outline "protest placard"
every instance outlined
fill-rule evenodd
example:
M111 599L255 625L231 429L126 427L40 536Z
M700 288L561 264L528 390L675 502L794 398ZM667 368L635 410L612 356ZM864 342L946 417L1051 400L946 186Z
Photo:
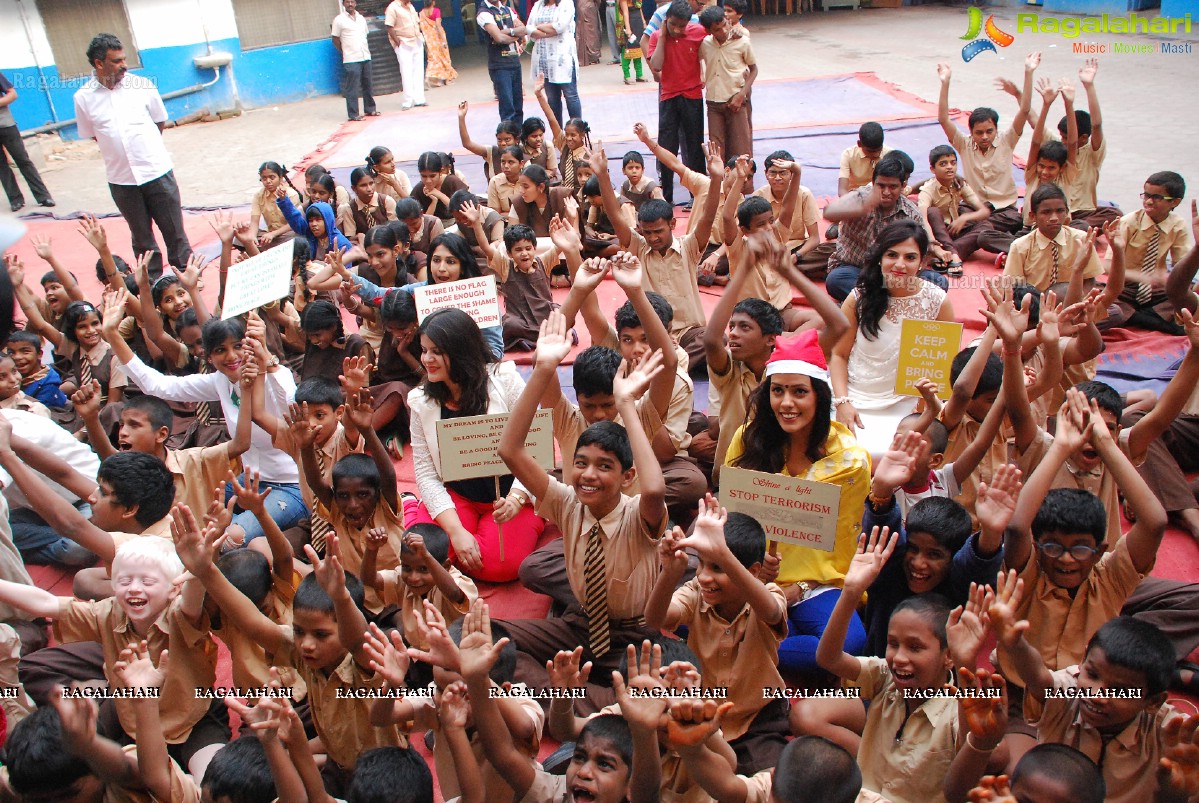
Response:
M418 322L422 322L432 312L445 308L456 308L467 312L480 328L498 326L502 323L495 280L493 274L488 276L429 285L416 289L414 295L417 311Z
M497 453L501 436L508 423L509 413L439 420L437 424L437 436L443 482L504 475L510 472ZM540 409L535 416L526 439L526 448L542 467L548 471L554 468L554 444L552 432L552 411Z
M288 296L295 239L231 266L228 273L222 310L222 319L228 319Z
M835 545L840 497L840 489L837 485L725 466L720 471L720 502L730 512L742 513L756 519L764 529L768 540L818 549L831 552Z
M938 385L942 396L947 395L951 387L950 372L953 359L959 351L963 327L962 323L905 319L902 323L899 359L895 390L900 395L919 396L914 384L921 378L926 378Z

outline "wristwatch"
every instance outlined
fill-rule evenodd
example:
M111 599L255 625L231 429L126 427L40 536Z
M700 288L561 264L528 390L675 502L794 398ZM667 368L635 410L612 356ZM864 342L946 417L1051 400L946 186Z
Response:
M266 364L266 368L269 369L277 367L280 365L280 359L273 354Z

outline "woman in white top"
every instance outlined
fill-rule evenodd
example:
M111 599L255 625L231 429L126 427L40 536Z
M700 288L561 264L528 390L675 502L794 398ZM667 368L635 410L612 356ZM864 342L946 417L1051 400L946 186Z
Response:
M582 117L581 103L577 89L578 62L575 35L575 3L571 0L538 0L529 13L527 25L514 29L513 36L528 36L533 42L531 78L544 77L547 100L558 121ZM563 98L566 104L567 118L562 115Z
M857 286L841 306L850 323L850 328L833 349L829 364L837 420L850 428L875 461L888 449L900 419L914 411L917 398L896 393L902 323L904 319L954 321L954 312L944 290L920 278L918 274L928 248L927 234L919 223L902 219L891 224L881 231L865 262Z
M438 422L445 419L506 413L513 408L525 385L512 363L498 362L472 318L460 309L442 309L426 317L420 326L421 361L427 375L423 383L408 394L415 475L421 502L405 502L404 521L406 527L419 522L435 522L449 534L452 546L451 558L471 577L490 582L504 582L516 579L520 562L534 549L546 523L534 513L530 494L510 474L500 475L498 500L495 477L450 481L443 480L441 457L437 445ZM501 560L499 524L503 524L503 556Z
M211 318L202 326L202 343L213 372L186 376L168 376L146 365L133 353L118 335L110 338L106 315L105 334L129 378L146 394L170 401L219 402L230 434L236 429L241 401L238 379L243 356L242 343L247 334L246 328L238 318L224 320ZM310 515L299 488L299 468L294 457L273 444L271 435L256 424L252 428L250 448L242 455L243 468L260 472L262 486L270 486L271 492L266 509L273 520L285 531ZM296 388L293 374L273 355L265 362L266 380L265 404L268 411L281 418L294 400ZM234 517L233 523L244 528L246 543L264 533L253 512L243 511ZM263 325L253 311L250 318L252 333ZM227 487L226 499L233 492Z

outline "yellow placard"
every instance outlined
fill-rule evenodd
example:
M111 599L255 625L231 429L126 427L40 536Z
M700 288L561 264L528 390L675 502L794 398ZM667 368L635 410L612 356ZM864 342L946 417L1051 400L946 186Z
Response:
M951 387L950 372L953 359L959 352L963 328L962 323L906 319L902 323L899 358L895 390L900 395L919 396L914 384L922 378L926 378L938 385L941 396L946 397Z
M437 436L443 482L504 475L510 473L497 452L501 436L508 423L509 413L439 420L437 424ZM552 432L552 413L549 409L537 411L524 445L538 463L548 471L554 469L554 444Z
M832 484L725 466L720 471L720 502L730 512L742 513L756 519L764 528L768 541L775 541L832 552L836 539L841 487Z

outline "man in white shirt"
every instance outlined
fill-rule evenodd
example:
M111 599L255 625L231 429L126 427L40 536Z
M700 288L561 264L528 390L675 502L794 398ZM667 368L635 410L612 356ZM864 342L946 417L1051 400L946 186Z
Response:
M416 106L427 106L424 91L424 42L421 32L418 13L410 0L392 0L385 10L385 22L390 42L396 54L401 75L404 97L402 109L406 110Z
M94 77L75 93L74 102L79 136L95 139L100 146L112 198L129 226L134 254L153 252L149 275L155 280L162 272L162 256L153 233L152 223L157 225L166 247L169 261L180 272L185 269L192 252L183 223L180 195L171 158L165 147L161 133L168 116L159 93L151 81L143 77L128 74L124 49L119 39L111 34L98 34L89 44L87 56L94 69Z
M366 18L357 12L357 0L343 0L344 12L336 16L332 24L332 39L343 60L343 71L342 90L346 100L347 116L350 121L362 120L359 110L359 97L362 97L362 106L365 116L379 116L372 93L371 68L371 56L368 41L368 31Z

